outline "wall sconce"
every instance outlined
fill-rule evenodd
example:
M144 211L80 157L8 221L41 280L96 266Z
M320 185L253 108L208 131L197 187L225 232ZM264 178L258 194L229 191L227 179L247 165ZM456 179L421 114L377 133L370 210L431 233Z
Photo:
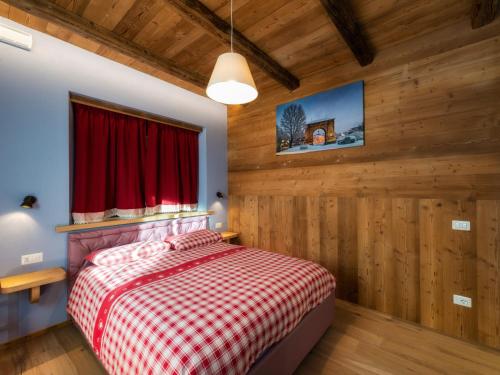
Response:
M20 206L20 207L29 209L33 208L33 205L37 202L37 198L35 196L27 195L29 196L25 196L23 201Z
M224 198L224 194L221 192L219 190L216 194L216 195L218 199L222 199Z

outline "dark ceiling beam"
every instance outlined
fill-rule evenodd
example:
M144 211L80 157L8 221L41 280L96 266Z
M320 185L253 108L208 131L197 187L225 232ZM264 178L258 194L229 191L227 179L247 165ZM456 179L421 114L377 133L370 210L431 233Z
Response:
M192 23L200 27L219 41L226 45L230 45L230 24L223 20L201 2L197 0L163 0L168 4L178 11L178 13ZM272 78L290 90L294 90L300 86L300 80L279 64L236 29L233 30L233 43L236 51L240 52L254 64L264 71Z
M83 15L90 2L90 0L77 0L72 3L72 7L71 10L75 13L81 16Z
M181 80L202 88L206 87L208 79L194 72L189 71L181 67L171 60L161 57L155 55L145 48L76 14L69 11L58 5L46 0L1 0L6 3L22 10L28 13L46 20L68 29L84 37L100 43L136 60L162 71Z
M471 25L473 29L479 28L486 25L490 23L494 20L500 4L500 0L473 0L471 12Z
M371 63L374 58L374 53L367 40L363 35L361 28L354 16L348 0L320 0L327 13L348 46L351 50L361 66L365 66Z

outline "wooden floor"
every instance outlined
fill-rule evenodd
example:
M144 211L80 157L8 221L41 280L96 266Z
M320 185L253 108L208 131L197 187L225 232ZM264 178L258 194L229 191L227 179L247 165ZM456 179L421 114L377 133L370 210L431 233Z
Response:
M383 314L338 300L335 323L298 369L297 374L482 374L500 374L500 352L477 346L445 336L412 324L393 319ZM64 375L77 374L92 375L106 374L94 357L80 333L71 324L61 327L55 328L44 334L15 344L0 350L0 374L38 374Z

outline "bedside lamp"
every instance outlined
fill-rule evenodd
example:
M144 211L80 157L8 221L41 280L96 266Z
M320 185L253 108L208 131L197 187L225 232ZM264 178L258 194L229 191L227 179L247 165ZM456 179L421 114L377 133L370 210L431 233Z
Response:
M33 208L33 205L37 202L37 198L35 196L27 195L29 196L25 196L23 201L20 206L20 207L29 209Z

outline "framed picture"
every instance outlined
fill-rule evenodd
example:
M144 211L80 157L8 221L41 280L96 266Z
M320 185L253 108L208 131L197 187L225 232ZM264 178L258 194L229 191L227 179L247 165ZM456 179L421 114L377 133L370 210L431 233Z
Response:
M276 154L281 155L328 150L350 147L364 146L364 81L359 81L277 106L276 113Z

